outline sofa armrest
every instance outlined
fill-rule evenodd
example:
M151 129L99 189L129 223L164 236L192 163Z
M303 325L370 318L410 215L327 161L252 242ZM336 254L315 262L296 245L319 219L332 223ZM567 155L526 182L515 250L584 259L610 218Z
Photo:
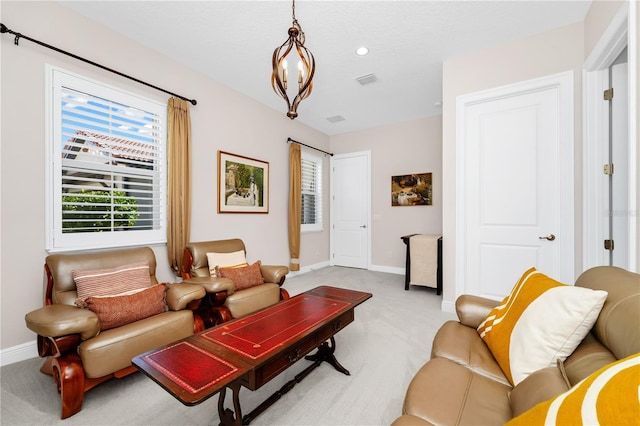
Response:
M201 286L193 284L183 283L176 283L167 285L166 300L169 310L176 311L186 309L190 302L201 299L206 295L205 289Z
M46 306L30 312L25 315L25 321L28 328L39 335L46 337L58 337L73 334L80 334L82 340L86 340L97 335L100 330L100 326L98 318L92 311L69 305L63 305L55 304Z
M276 265L260 265L261 272L265 282L270 283L275 283L279 285L282 285L289 271L288 267L284 266Z
M203 288L209 294L217 293L226 291L228 295L234 294L235 287L233 281L227 278L211 277L192 277L188 279L183 281L182 283L197 285Z
M462 295L456 299L456 310L460 323L468 327L477 328L486 317L492 309L496 307L501 302L473 295Z

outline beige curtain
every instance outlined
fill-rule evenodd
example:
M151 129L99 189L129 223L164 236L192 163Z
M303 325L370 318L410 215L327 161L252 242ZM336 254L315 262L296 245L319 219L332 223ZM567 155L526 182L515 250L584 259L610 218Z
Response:
M296 143L291 143L290 148L290 174L289 197L289 220L288 229L290 256L290 264L289 269L292 271L299 271L300 238L301 216L301 154L300 145Z
M183 251L190 237L191 201L191 128L189 102L176 98L170 98L168 104L168 197L167 220L167 251L170 264L176 275L180 275Z

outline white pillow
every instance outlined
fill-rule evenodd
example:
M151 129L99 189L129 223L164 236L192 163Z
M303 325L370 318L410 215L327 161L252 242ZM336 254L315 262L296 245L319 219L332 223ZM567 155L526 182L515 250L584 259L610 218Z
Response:
M245 252L242 250L226 253L207 253L208 266L211 277L219 277L218 268L221 267L234 267L247 266Z
M597 319L608 292L562 284L539 272L533 267L525 272L511 292L497 307L492 310L478 328L478 332L493 354L506 376L514 386L523 380L530 374L540 369L556 365L557 359L564 361L575 349L588 333Z

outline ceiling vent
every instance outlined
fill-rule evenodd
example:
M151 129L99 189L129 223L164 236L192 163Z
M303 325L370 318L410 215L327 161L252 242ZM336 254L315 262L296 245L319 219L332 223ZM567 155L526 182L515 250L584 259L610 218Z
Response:
M342 122L340 121L345 121L345 119L344 117L340 115L337 115L335 116L328 117L326 118L329 122L333 123Z
M377 81L377 77L372 73L357 77L356 76L355 80L362 85L365 85L373 83Z

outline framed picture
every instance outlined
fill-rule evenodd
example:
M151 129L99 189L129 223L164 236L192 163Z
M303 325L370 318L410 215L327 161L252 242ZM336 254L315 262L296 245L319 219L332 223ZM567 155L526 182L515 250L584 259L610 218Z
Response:
M432 205L432 173L419 173L406 175L392 176L391 181L391 206L409 206Z
M263 161L226 152L218 151L218 213L268 213L269 189L269 163Z

